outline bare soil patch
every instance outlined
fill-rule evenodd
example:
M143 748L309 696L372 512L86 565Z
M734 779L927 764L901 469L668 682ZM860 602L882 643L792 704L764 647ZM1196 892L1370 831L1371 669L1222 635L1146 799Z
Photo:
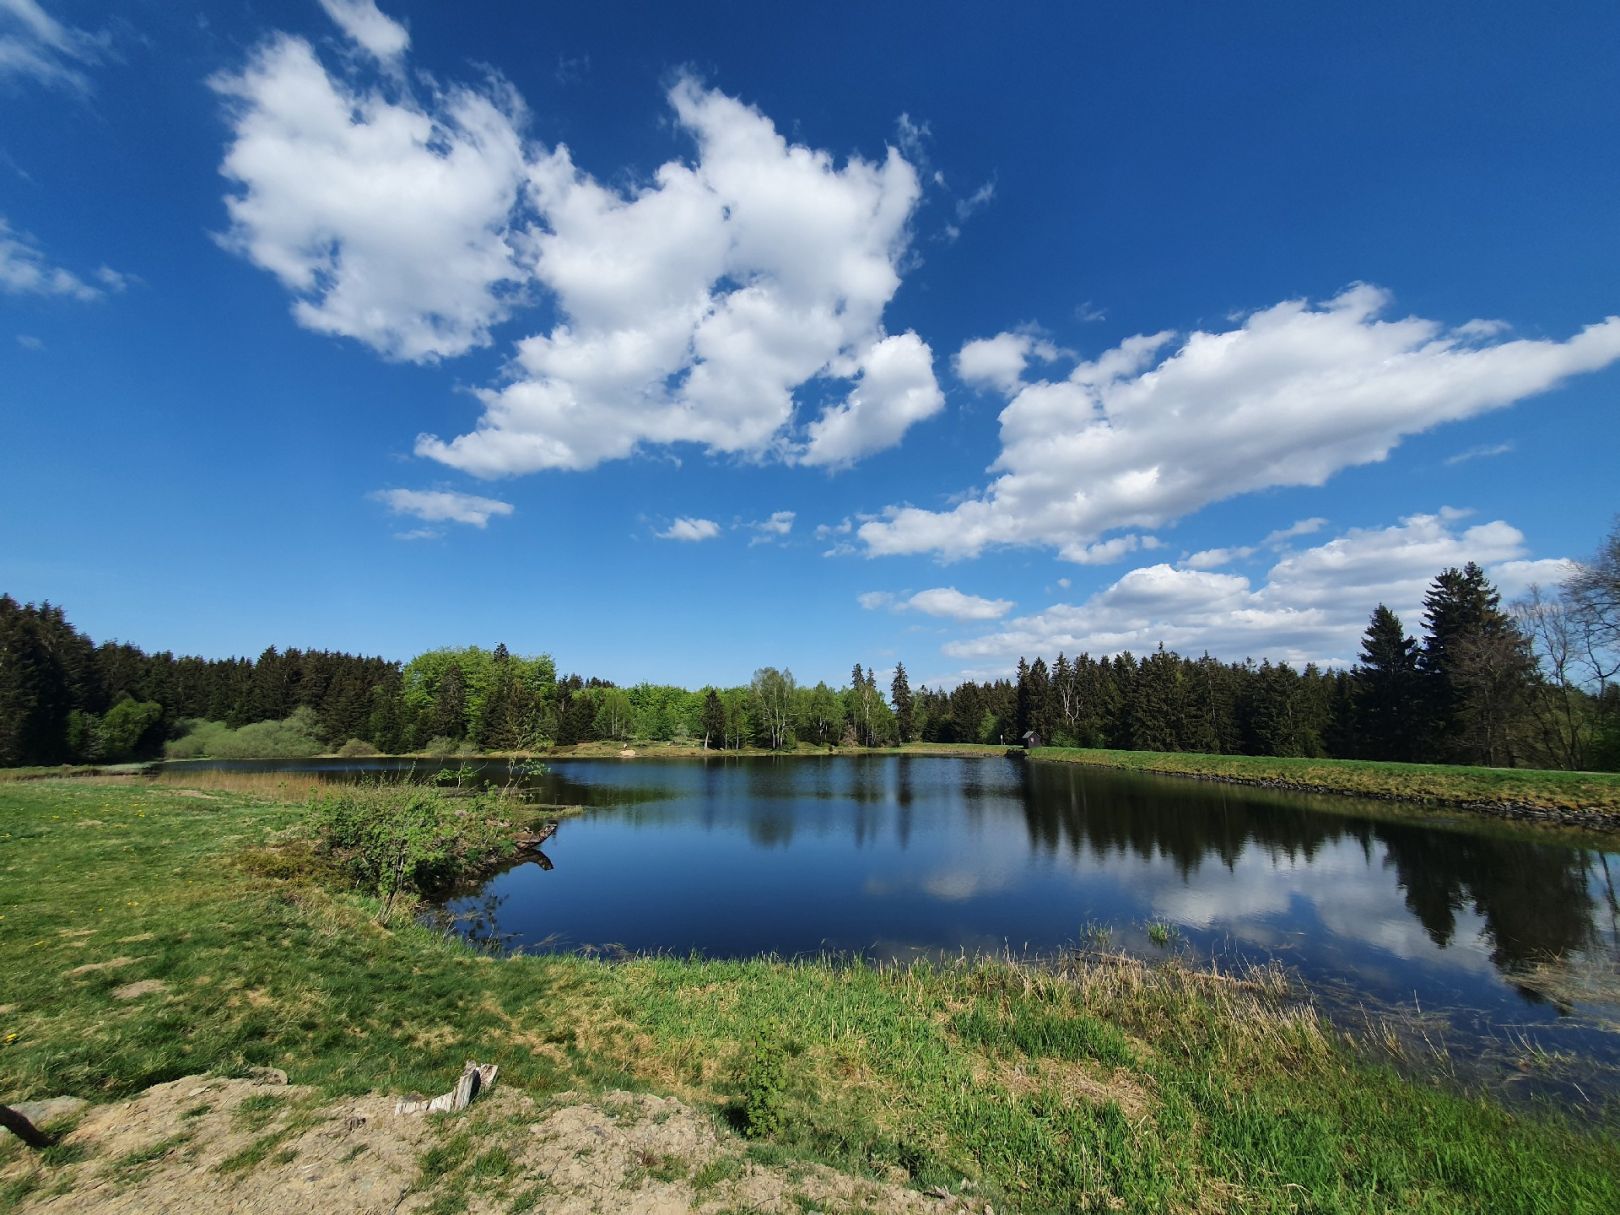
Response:
M617 1092L594 1098L568 1092L539 1104L520 1092L498 1088L461 1115L396 1116L391 1096L324 1100L311 1088L264 1081L196 1076L152 1087L131 1101L89 1108L63 1140L69 1162L50 1165L14 1146L0 1159L0 1187L32 1178L18 1213L224 1214L375 1215L423 1211L459 1193L472 1215L523 1209L555 1215L620 1212L636 1215L681 1215L738 1210L796 1215L800 1212L984 1213L988 1205L970 1196L930 1193L809 1164L763 1164L750 1158L746 1144L708 1113L674 1098Z

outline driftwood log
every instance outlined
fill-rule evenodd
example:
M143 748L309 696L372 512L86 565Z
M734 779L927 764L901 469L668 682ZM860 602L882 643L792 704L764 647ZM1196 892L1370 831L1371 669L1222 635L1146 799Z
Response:
M499 1069L497 1065L468 1061L458 1082L451 1091L432 1098L402 1098L396 1104L394 1113L398 1115L439 1112L451 1112L463 1110L482 1092L494 1084Z
M0 1105L0 1125L20 1139L31 1148L42 1149L53 1145L56 1141L55 1137L40 1130L23 1114L5 1105Z

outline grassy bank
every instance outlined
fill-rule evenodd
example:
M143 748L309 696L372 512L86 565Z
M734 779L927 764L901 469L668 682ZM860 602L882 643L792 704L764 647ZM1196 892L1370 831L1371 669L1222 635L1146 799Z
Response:
M1502 804L1556 811L1594 810L1605 814L1620 814L1620 774L1393 763L1351 760L1303 759L1045 747L1030 752L1035 759L1262 785L1461 806Z
M376 900L320 884L294 863L266 864L264 848L301 824L305 808L251 793L97 781L42 781L0 786L0 1094L11 1100L68 1093L103 1101L190 1073L271 1065L329 1093L440 1091L468 1057L499 1062L504 1082L536 1096L617 1087L668 1093L714 1109L761 1160L809 1159L927 1187L968 1182L999 1211L1611 1211L1620 1208L1620 1140L1612 1127L1508 1110L1404 1080L1362 1062L1268 972L1237 979L1114 958L1043 972L996 961L907 967L660 959L614 964L571 957L492 959L407 921L378 925Z

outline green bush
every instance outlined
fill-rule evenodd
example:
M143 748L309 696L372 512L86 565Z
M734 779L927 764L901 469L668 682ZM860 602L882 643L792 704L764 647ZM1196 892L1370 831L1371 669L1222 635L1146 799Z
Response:
M756 1039L747 1050L741 1062L739 1074L740 1102L737 1112L740 1126L744 1134L752 1138L769 1138L779 1135L785 1127L787 1053L775 1036L763 1036Z
M172 759L207 758L245 759L264 758L304 758L320 754L323 748L318 740L319 724L314 710L301 705L285 720L253 723L234 730L221 722L187 721L180 723L186 732L166 745L165 754Z
M378 919L386 923L399 899L447 891L474 871L513 851L517 803L497 791L458 797L429 786L406 784L348 785L313 797L310 806L315 847L357 888L382 900Z

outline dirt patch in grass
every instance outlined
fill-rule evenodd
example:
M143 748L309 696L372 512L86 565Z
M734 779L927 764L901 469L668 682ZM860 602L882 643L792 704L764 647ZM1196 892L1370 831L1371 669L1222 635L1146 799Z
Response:
M973 1076L977 1084L996 1084L1016 1096L1028 1096L1047 1091L1057 1092L1067 1101L1082 1101L1094 1106L1114 1103L1133 1124L1152 1116L1156 1101L1141 1081L1145 1078L1121 1068L1109 1069L1097 1064L1056 1059L986 1059L974 1067Z
M134 1000L149 994L157 993L167 990L167 984L161 980L148 979L127 984L114 989L111 994L119 1000Z
M77 966L65 972L65 977L76 977L97 972L125 967L143 959L132 958L127 956L119 956L105 961Z
M676 1099L613 1091L596 1099L568 1092L539 1105L522 1093L498 1088L463 1114L428 1117L395 1116L392 1098L373 1096L325 1101L304 1085L266 1087L249 1080L197 1076L155 1086L131 1101L91 1108L63 1142L75 1149L54 1165L17 1152L0 1164L0 1185L19 1195L18 1213L100 1212L121 1215L167 1210L197 1214L298 1211L303 1215L464 1210L475 1213L533 1210L558 1215L605 1211L668 1215L690 1212L984 1212L986 1204L969 1196L928 1194L818 1166L762 1159L709 1113Z

